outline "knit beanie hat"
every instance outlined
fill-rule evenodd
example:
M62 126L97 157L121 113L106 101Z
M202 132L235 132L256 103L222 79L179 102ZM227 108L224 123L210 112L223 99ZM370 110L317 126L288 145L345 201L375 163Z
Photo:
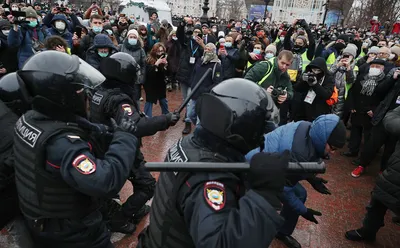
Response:
M269 44L265 50L265 52L269 51L273 53L275 57L276 55L276 50L277 52L276 46L271 44L270 46Z
M374 46L370 48L368 52L368 54L372 53L377 54L379 53L379 47L375 46Z
M348 54L352 56L354 57L352 58L355 58L357 53L357 51L353 46L349 46L349 45L343 50L342 54Z
M327 142L330 146L332 146L336 148L341 148L345 145L346 141L346 128L343 122L344 121L339 121L335 128L333 129L331 134Z
M391 47L391 52L397 55L398 56L400 56L400 47L398 46L395 46Z
M37 14L35 10L31 7L28 7L24 10L26 14L26 18L37 18Z
M129 30L126 37L127 37L131 34L133 34L137 36L135 37L139 37L139 35L137 31L138 30L132 29L130 30Z

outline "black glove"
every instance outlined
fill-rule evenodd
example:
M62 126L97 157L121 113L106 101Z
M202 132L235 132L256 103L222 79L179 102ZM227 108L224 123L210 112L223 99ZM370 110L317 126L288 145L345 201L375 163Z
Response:
M307 208L307 212L301 216L311 222L315 222L313 223L318 224L318 222L314 216L314 215L318 216L322 216L322 213L319 212L309 208Z
M179 121L180 117L179 113L173 113L169 112L171 113L166 114L166 116L169 126L173 126Z
M133 134L136 132L137 127L135 122L130 118L129 117L127 113L124 113L124 114L119 125L117 123L113 118L110 118L113 129L116 133L116 131L120 131L127 132Z
M325 184L329 182L328 181L322 178L316 177L310 177L312 178L308 178L307 180L315 190L322 194L332 195L331 194L331 193L328 188L327 188Z
M281 154L275 153L258 153L253 156L250 162L250 170L247 175L247 180L249 184L250 188L265 198L272 206L276 208L280 208L281 204L280 197L283 191L286 179L286 169L288 165L290 157L289 151L286 151Z

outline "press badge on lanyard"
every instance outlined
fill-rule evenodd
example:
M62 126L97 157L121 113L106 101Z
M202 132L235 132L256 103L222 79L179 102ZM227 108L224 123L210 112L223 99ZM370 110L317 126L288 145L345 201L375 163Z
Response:
M307 95L306 96L304 100L304 102L311 104L312 104L316 96L316 94L313 90L309 90Z
M193 52L193 42L191 39L191 46L192 56L190 58L189 63L191 64L195 64L196 58L194 57L199 47L199 45Z

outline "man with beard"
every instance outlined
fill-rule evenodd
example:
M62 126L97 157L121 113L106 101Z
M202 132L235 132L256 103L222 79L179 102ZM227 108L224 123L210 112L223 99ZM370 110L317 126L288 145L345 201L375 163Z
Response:
M201 94L210 92L213 87L222 81L223 77L222 72L221 62L218 58L216 51L216 47L213 43L209 43L205 46L204 53L202 59L197 62L192 73L191 84L192 89L196 86L200 79L207 71L210 67L212 70L212 74L209 74L202 83L201 86L195 94L193 95L189 104L188 112L188 116L195 126L197 122L197 115L195 109L196 105L196 101Z
M348 36L346 35L339 35L338 39L336 41L331 47L327 48L322 52L322 56L326 61L329 70L332 65L333 65L336 60L336 59L341 53L344 48L345 48L348 41Z

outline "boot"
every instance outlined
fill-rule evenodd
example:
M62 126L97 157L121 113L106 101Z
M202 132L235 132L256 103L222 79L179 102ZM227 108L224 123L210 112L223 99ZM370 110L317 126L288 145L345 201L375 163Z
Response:
M301 246L296 239L289 235L285 235L277 233L276 238L286 245L286 247L291 248L301 248Z
M187 122L185 122L185 127L183 131L182 130L182 134L187 134L191 133L191 123Z
M126 234L132 234L134 233L136 229L136 225L130 222L129 221L129 217L125 216L122 211L119 211L113 216L110 222L110 231L113 232L118 232Z
M149 213L151 208L149 207L151 206L145 205L135 214L134 215L131 220L131 222L135 224L139 224L142 219Z
M361 241L374 242L376 238L376 234L367 234L362 227L361 229L347 231L345 234L345 236L348 240L355 241Z

